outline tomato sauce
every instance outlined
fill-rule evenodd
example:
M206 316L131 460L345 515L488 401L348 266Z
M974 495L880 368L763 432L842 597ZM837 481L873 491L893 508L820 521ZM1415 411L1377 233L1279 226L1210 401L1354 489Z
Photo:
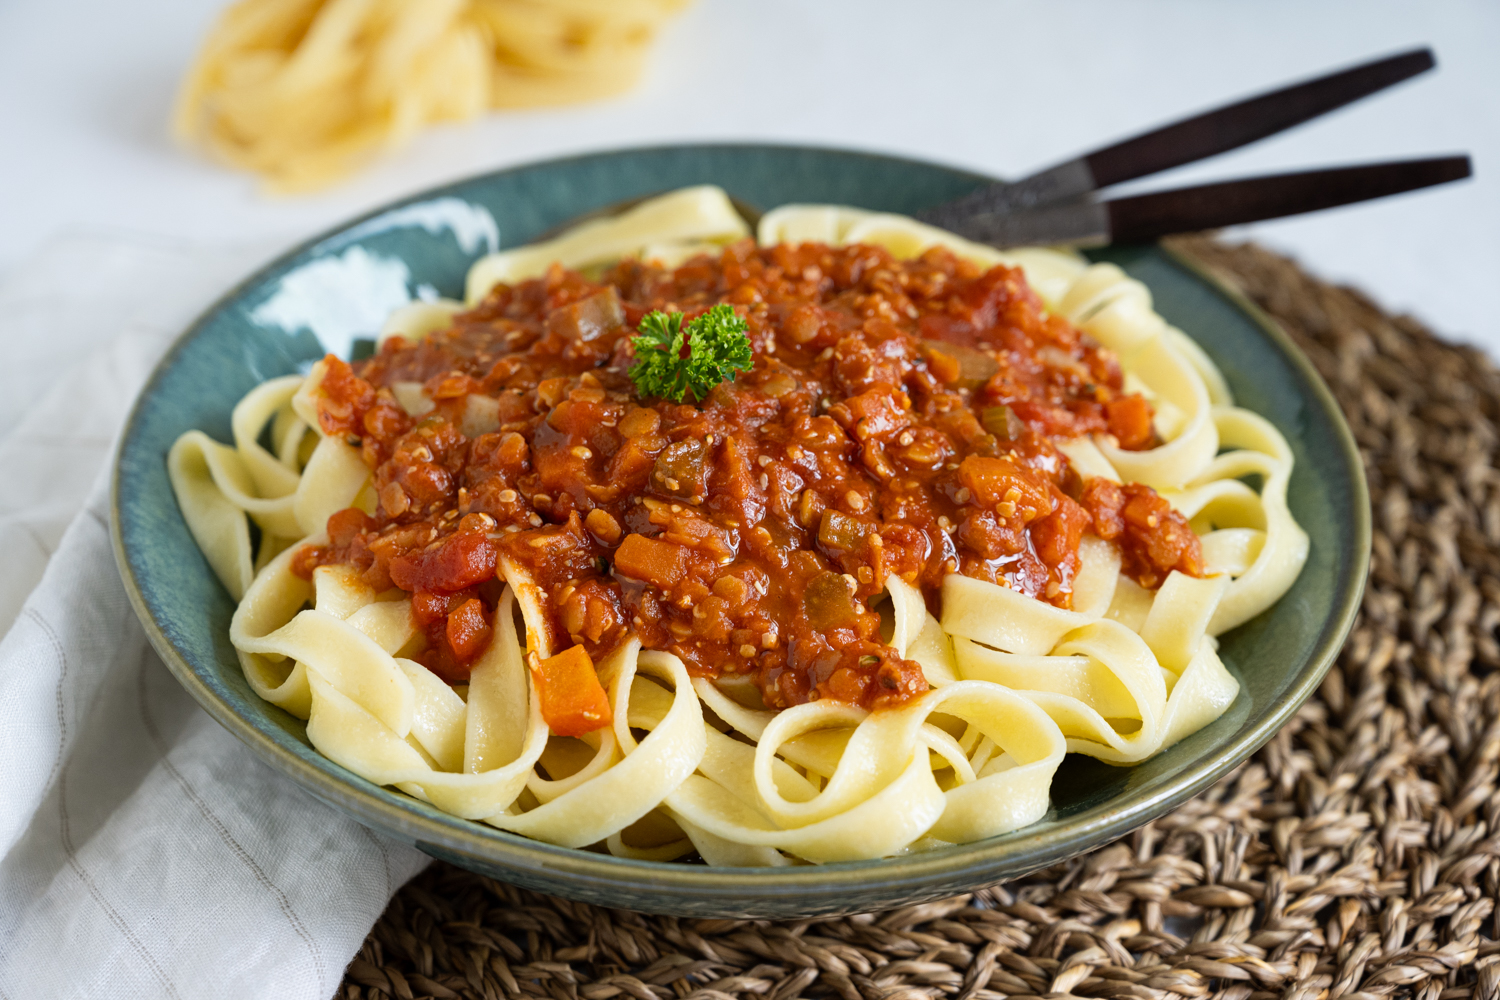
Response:
M1088 531L1121 546L1124 569L1144 586L1156 587L1172 569L1202 575L1202 548L1184 519L1148 487L1081 478L1054 443L1084 434L1111 434L1128 450L1157 444L1146 399L1125 392L1117 358L1044 307L1016 268L981 269L939 249L905 262L874 246L783 245L761 249L747 240L672 270L629 260L592 279L554 266L543 278L496 287L480 305L414 345L394 337L371 359L351 366L331 357L317 396L322 429L357 444L373 471L376 512L344 511L329 520L330 544L300 556L295 569L306 576L319 563L354 564L373 588L408 590L429 643L422 660L451 683L461 683L489 640L489 620L507 564L531 575L544 596L555 651L579 645L596 661L628 635L681 657L696 675L749 677L772 709L830 697L872 708L898 704L928 688L919 666L883 644L875 599L890 572L921 588L935 612L942 577L958 571L1066 608L1071 602L1081 536ZM723 301L747 320L755 366L694 404L640 398L628 376L635 327L650 310L684 312L689 320ZM432 410L414 418L396 400L400 383L421 383Z

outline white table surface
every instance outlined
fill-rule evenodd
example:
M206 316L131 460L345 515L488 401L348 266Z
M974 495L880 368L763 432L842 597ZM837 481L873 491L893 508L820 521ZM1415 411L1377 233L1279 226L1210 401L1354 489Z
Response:
M1245 233L1293 255L1322 276L1358 284L1389 308L1411 311L1448 336L1480 343L1500 357L1500 328L1490 299L1500 273L1500 186L1486 175L1500 163L1500 5L1490 0L1407 2L1092 0L1030 3L947 0L900 4L867 0L700 0L666 32L647 80L626 98L569 109L500 114L469 125L430 130L409 147L331 192L288 200L262 197L251 177L219 168L173 145L165 127L173 91L222 0L149 0L142 2L7 0L0 13L0 277L55 241L81 235L112 234L198 245L278 248L391 199L465 175L539 158L619 146L702 139L801 141L915 155L995 174L1016 176L1171 118L1290 80L1426 42L1438 51L1439 70L1341 113L1204 165L1182 169L1135 189L1315 166L1467 151L1475 156L1477 179L1449 188L1247 228Z

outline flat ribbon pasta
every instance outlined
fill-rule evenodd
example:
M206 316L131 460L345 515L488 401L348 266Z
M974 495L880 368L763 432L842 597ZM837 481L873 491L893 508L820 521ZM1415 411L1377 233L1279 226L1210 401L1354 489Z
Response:
M168 454L168 473L189 529L221 582L237 601L244 595L256 571L288 544L323 530L328 516L354 503L370 476L358 450L339 439L307 434L309 425L294 408L294 397L305 391L306 379L295 375L269 380L250 392L236 405L231 418L234 446L220 444L198 430L180 436ZM251 551L248 518L253 519L263 535L259 561ZM269 423L276 456L260 446L258 438Z
M1108 618L1077 622L1043 653L1034 652L1063 622L1057 615L1039 622L1048 629L1028 635L983 628L983 623L960 610L951 623L945 609L945 626L959 633L954 640L960 674L967 680L984 680L1019 692L1041 707L1062 728L1070 752L1081 752L1112 763L1131 764L1147 758L1218 717L1238 693L1238 684L1221 663L1206 630L1229 584L1224 577L1196 579L1174 571L1160 588L1139 632ZM1015 597L1014 593L989 583L952 577L982 591L987 588Z
M1181 493L1167 497L1203 536L1205 557L1221 560L1224 572L1234 578L1207 631L1217 636L1255 617L1281 597L1300 573L1311 547L1307 535L1294 519L1287 504L1287 492L1293 465L1291 449L1277 430L1261 416L1236 407L1217 407L1213 412L1221 443L1235 449L1218 456ZM1263 480L1258 494L1239 480L1246 475L1258 475Z
M709 185L682 189L647 201L618 215L583 223L555 239L506 250L482 258L469 269L465 298L472 307L498 282L512 283L543 274L553 263L576 269L642 254L649 247L659 255L673 244L687 244L694 247L718 246L749 234L748 227L723 190Z
M556 844L581 847L600 841L638 820L659 804L694 771L703 755L705 743L701 709L685 667L678 658L669 654L640 651L638 642L633 640L619 648L606 666L613 677L611 689L616 722L614 735L624 754L602 773L527 812L489 817L491 824ZM644 714L634 703L664 690L647 677L668 681L675 688L668 707L643 741L637 743L629 733L632 717L643 718Z
M1046 811L1050 781L1066 749L1056 724L1027 700L995 685L956 681L893 709L871 714L848 705L814 702L782 711L757 735L754 747L715 732L700 770L666 800L690 830L702 830L729 842L775 848L814 861L848 860L896 853L924 837L961 843L1035 823ZM976 772L968 755L930 719L939 713L967 724L1003 749L1006 767L999 756ZM815 746L795 747L798 737L837 732L842 749L830 759ZM788 762L822 768L828 777L819 789ZM931 748L943 746L942 766L934 767ZM947 789L939 781L939 772L948 772Z
M173 446L167 467L191 532L238 605L230 632L247 680L261 698L306 721L308 737L324 755L372 782L395 787L452 814L561 846L602 848L619 857L661 862L695 853L711 864L753 867L854 860L982 839L1033 824L1047 812L1052 776L1068 751L1124 766L1144 760L1218 719L1238 694L1238 683L1219 658L1215 637L1263 612L1293 585L1310 545L1287 505L1293 451L1270 421L1237 407L1208 355L1154 312L1149 291L1118 268L1052 249L997 251L904 217L841 206L788 204L761 217L759 240L875 244L906 260L937 246L981 266L1021 267L1047 307L1117 353L1127 386L1152 402L1154 446L1126 451L1107 433L1057 443L1079 476L1150 485L1187 521L1202 543L1204 578L1172 571L1154 592L1124 573L1120 546L1083 534L1069 610L957 572L943 578L938 617L912 582L890 574L880 608L885 643L920 667L930 689L875 712L828 699L768 711L750 674L692 677L682 659L628 637L595 664L612 721L578 737L550 731L537 687L543 660L567 647L539 580L502 551L491 638L463 686L451 686L419 662L428 642L403 591L373 592L353 566L320 566L305 580L292 570L304 545L325 545L328 515L353 504L373 510L369 474L358 449L320 430L317 397L328 365L257 386L233 411L231 446L190 431ZM748 235L725 192L705 185L674 192L541 243L484 257L469 274L470 306L495 284L540 275L554 263L581 269L640 255L671 263ZM464 305L447 301L411 303L393 314L379 335L415 341L448 325ZM499 402L473 394L461 410L461 433L470 438L500 429ZM415 380L389 386L398 403L418 419L437 405ZM252 552L252 521L262 540Z
M547 741L547 730L530 688L513 622L514 599L508 591L500 600L495 617L495 639L472 671L466 700L420 664L398 655L415 635L408 599L381 600L354 576L331 567L319 568L311 585L289 571L295 549L286 550L259 576L237 612L230 630L248 679L259 695L306 720L309 740L325 755L374 783L394 785L453 814L481 820L507 810L525 786ZM310 596L314 607L301 609Z

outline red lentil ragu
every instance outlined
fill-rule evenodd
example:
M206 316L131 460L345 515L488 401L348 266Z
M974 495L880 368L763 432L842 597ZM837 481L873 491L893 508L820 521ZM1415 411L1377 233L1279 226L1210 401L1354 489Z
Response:
M429 644L421 660L450 683L461 683L488 642L502 564L529 572L545 595L555 649L581 644L596 660L629 634L681 657L695 675L749 677L773 709L827 696L878 710L927 690L920 668L884 644L872 601L892 572L920 588L935 611L942 577L956 571L1068 608L1082 535L1089 531L1121 547L1126 573L1153 588L1173 569L1201 576L1202 550L1188 524L1148 487L1080 477L1054 443L1084 434L1111 434L1127 450L1157 444L1146 399L1126 392L1116 357L1046 309L1017 269L980 269L940 249L904 262L875 246L784 245L761 248L746 240L673 269L628 260L592 279L555 266L540 279L496 287L482 303L416 344L393 338L371 359L351 366L331 357L317 397L322 430L357 443L374 473L374 516L350 508L329 519L329 544L299 556L295 569L304 576L321 563L354 564L372 587L408 590ZM755 366L693 405L639 398L627 374L635 325L655 308L695 316L723 301L747 319ZM397 402L392 385L422 382L435 408L415 419Z

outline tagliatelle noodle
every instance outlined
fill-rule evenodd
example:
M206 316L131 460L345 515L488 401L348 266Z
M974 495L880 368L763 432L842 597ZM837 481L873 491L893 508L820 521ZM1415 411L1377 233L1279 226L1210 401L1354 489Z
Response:
M1086 533L1069 611L991 583L951 573L941 585L941 619L932 616L921 592L895 575L886 579L886 642L920 666L931 690L880 712L824 700L772 712L747 699L733 681L691 676L680 659L628 640L595 665L612 711L612 723L578 738L549 733L528 666L568 645L552 632L542 590L523 568L502 556L498 573L507 585L492 621L493 637L463 689L451 687L410 657L422 641L405 593L374 594L351 569L321 565L307 582L290 570L301 546L324 543L323 520L345 505L370 502L367 471L355 448L320 434L313 395L325 368L269 382L247 395L233 415L234 447L190 431L173 448L168 465L186 520L214 570L240 602L230 632L247 679L260 697L307 721L308 737L323 754L373 782L395 786L446 811L557 845L597 846L628 859L667 860L695 852L711 864L760 866L866 858L978 839L1025 827L1046 813L1051 778L1066 751L1125 765L1146 759L1221 716L1239 691L1212 638L1262 612L1288 589L1308 555L1308 540L1286 506L1292 451L1269 421L1236 407L1207 355L1153 312L1148 291L1118 268L1051 249L996 251L900 216L836 206L782 206L761 218L760 241L872 242L905 259L938 245L981 266L1021 266L1047 306L1117 352L1128 383L1152 401L1159 445L1126 452L1105 435L1058 443L1080 475L1153 485L1199 534L1209 575L1201 580L1175 571L1153 592L1122 573L1119 547ZM614 218L591 221L548 242L484 257L470 270L467 299L474 304L495 284L540 276L554 263L584 268L643 253L671 260L724 245L749 231L721 190L699 186L656 198ZM416 340L446 325L462 305L440 300L397 309L380 334ZM418 384L395 384L396 399L417 415L433 406ZM482 404L464 412L465 434L497 427ZM262 530L259 572L250 545L249 518ZM269 426L271 450L256 443Z
M1225 559L1225 570L1233 579L1208 629L1210 635L1219 635L1255 617L1281 597L1296 579L1308 557L1310 541L1287 507L1287 493L1293 465L1291 449L1280 433L1262 416L1233 406L1214 409L1214 418L1221 444L1234 449L1216 457L1182 492L1167 498L1190 519L1204 537L1205 554ZM1258 494L1240 481L1240 477L1257 473L1263 480ZM1228 534L1222 546L1215 543Z
M513 599L508 593L498 605L494 625L498 636L471 673L467 703L422 665L396 655L415 632L408 600L380 601L351 575L319 570L315 575L315 607L299 611L308 596L288 567L295 550L287 550L262 573L237 612L231 631L248 678L258 693L308 722L309 739L327 756L372 781L397 786L456 815L481 820L507 809L525 786L547 741L547 731L531 693L512 619ZM266 682L277 659L297 662L290 677L267 690ZM286 690L300 671L308 693ZM337 613L359 605L343 619Z
M675 243L694 247L725 244L749 234L749 229L722 189L706 185L681 189L640 204L616 216L583 223L554 239L487 255L471 266L466 283L466 300L472 307L497 283L512 283L539 275L554 263L578 269L635 255L648 246L664 249Z
M598 775L525 813L489 817L489 822L506 829L565 846L585 846L607 838L650 812L695 769L703 754L705 742L701 709L685 667L678 658L665 654L640 651L638 642L627 642L604 667L611 676L611 700L615 715L614 738L623 751L620 759ZM664 690L647 676L668 680L675 690L669 707L639 744L629 735L629 727L641 713L633 710L635 701Z
M329 515L352 504L370 476L358 450L339 440L320 437L304 464L299 460L308 423L292 410L292 399L305 382L299 375L269 380L247 394L235 407L231 421L235 447L222 445L196 430L176 440L168 458L168 471L176 493L199 498L182 509L191 532L225 587L237 600L243 595L256 568L250 552L247 514L270 538L283 540L282 545L321 531ZM268 423L272 425L276 457L260 446L257 439Z
M451 323L453 316L464 309L463 303L445 299L438 299L432 301L416 300L394 310L387 319L376 337L377 348L392 336L401 336L412 342L418 341L427 334L444 328Z

